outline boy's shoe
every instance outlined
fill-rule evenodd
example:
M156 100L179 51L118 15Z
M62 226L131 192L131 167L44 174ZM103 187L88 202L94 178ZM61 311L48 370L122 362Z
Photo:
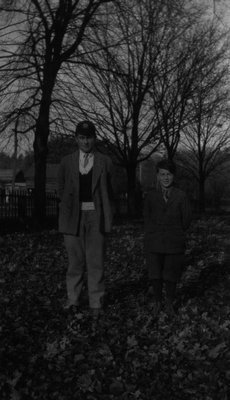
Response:
M165 307L165 311L167 315L171 318L174 318L176 315L175 308L174 310L173 302L169 300L166 300Z
M158 317L159 313L160 313L161 305L160 301L154 301L151 305L151 310L153 318L156 319Z
M100 307L96 308L90 308L90 314L94 321L97 321L102 314L103 313L103 309Z

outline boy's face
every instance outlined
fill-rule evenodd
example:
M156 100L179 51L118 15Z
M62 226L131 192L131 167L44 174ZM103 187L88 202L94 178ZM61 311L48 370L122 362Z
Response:
M94 136L88 136L79 134L79 135L76 136L76 140L79 148L80 150L86 153L88 153L92 151L95 145L96 139Z
M174 175L172 173L165 169L159 169L158 173L157 174L157 179L161 186L161 187L165 189L169 188L172 184L174 179Z

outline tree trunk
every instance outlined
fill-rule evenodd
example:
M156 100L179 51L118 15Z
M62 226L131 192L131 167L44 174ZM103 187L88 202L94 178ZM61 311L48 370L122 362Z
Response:
M17 171L17 164L18 150L18 146L17 129L17 125L15 126L14 135L14 145L13 162L13 172L12 185L12 189L15 190L15 182Z
M128 216L133 217L137 215L136 193L136 164L132 163L131 163L126 167L127 173L127 181L128 179L127 186L127 206Z
M49 107L41 107L39 116L37 121L36 128L34 144L34 161L35 165L34 176L34 222L37 227L42 226L45 221L46 215L46 167L47 157L49 129Z
M203 213L205 212L205 180L202 178L200 178L199 183L199 210L202 214Z

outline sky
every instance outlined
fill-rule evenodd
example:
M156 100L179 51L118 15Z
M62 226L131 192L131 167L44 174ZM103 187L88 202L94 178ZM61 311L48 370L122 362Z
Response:
M210 8L210 11L214 17L214 14L228 30L228 27L230 30L230 0L196 0L199 2L206 2L208 7Z
M216 17L226 29L230 31L230 0L189 0L194 2L203 6L207 6L207 11L210 15L212 17ZM12 144L10 152L13 151L13 144ZM7 149L1 148L0 147L0 152L1 150L5 150ZM32 145L28 146L32 148ZM19 149L19 153L21 152Z

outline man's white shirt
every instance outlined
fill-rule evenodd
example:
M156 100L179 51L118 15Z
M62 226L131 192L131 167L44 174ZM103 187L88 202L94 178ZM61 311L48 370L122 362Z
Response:
M94 153L84 153L84 152L80 150L79 159L79 172L84 175L85 174L86 174L92 169L94 162ZM87 165L85 167L85 157L89 158L88 159Z

